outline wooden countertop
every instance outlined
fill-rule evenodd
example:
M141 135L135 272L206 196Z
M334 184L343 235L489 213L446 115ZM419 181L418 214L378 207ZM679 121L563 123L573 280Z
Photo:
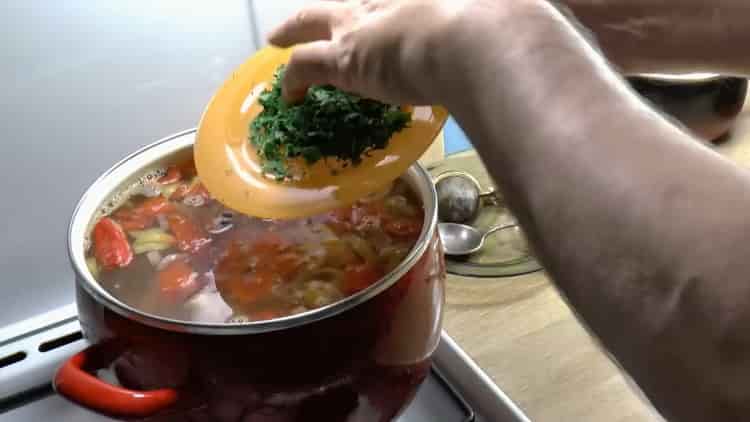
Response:
M450 275L447 282L447 310L444 324L447 331L466 351L523 410L533 421L620 422L661 421L626 383L625 379L599 348L573 315L543 272L515 277L491 279L469 278ZM730 140L715 149L750 168L750 104L745 109Z

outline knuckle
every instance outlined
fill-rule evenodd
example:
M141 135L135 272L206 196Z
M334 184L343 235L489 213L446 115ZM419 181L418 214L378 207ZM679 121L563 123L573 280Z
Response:
M377 10L380 6L380 2L375 1L371 0L361 0L360 4L364 11L370 13L368 12L373 12Z
M344 46L338 49L335 60L335 70L342 73L345 73L349 71L352 63L353 56L353 52L351 48Z
M336 26L346 25L353 20L355 15L355 11L353 7L345 7L337 11L333 18L333 21Z
M300 25L305 24L308 20L309 16L309 12L306 10L301 10L297 12L296 13L293 19L295 23Z
M354 70L354 50L349 43L340 45L338 49L337 47L333 65L334 69L333 70L336 76L338 83L342 88L349 89L352 85Z

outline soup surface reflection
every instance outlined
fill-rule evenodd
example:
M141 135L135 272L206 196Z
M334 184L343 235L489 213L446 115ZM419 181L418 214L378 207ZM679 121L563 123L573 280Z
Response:
M413 247L422 229L424 209L405 181L398 180L382 191L362 199L351 206L309 218L290 220L260 219L237 213L213 200L196 175L194 164L190 163L166 168L159 176L142 180L129 193L123 204L97 221L91 232L87 261L89 269L102 286L121 301L146 312L174 319L205 322L240 322L270 319L307 311L333 303L370 286L398 265Z

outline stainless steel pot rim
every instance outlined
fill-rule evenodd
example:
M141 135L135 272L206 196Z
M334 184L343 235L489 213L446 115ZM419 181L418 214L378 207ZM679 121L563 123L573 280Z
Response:
M415 246L401 264L377 283L358 293L330 305L303 313L273 320L242 323L214 323L177 320L146 313L120 301L109 293L92 277L85 264L84 240L92 218L101 207L117 190L126 179L166 156L192 146L196 129L190 129L161 139L127 156L102 174L85 192L73 212L68 231L68 252L76 277L76 283L99 302L114 312L132 320L154 327L177 332L218 335L231 335L252 334L283 330L307 324L334 316L366 302L394 284L409 271L418 260L427 252L437 228L437 196L429 174L420 164L416 163L409 168L406 175L422 200L425 211L425 223Z
M694 73L680 73L670 74L654 73L636 74L631 76L668 82L681 83L701 83L713 81L725 77L720 74L712 73L703 73L698 72Z

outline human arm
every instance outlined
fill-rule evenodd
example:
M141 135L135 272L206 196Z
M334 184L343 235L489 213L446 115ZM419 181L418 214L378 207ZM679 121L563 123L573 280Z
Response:
M745 238L750 226L744 210L750 209L750 179L745 171L698 143L642 102L563 16L547 2L532 0L507 1L381 1L356 7L330 3L305 11L272 35L271 41L282 45L319 39L314 45L300 47L287 69L286 92L293 98L309 83L329 83L373 97L396 102L443 103L463 126L523 226L550 276L584 321L660 410L673 421L741 421L750 414L750 339L750 245Z
M605 54L626 73L659 73L712 72L750 76L750 57L745 46L750 46L750 31L747 26L750 21L750 2L741 0L559 0L561 4L567 6L584 25L592 31Z

